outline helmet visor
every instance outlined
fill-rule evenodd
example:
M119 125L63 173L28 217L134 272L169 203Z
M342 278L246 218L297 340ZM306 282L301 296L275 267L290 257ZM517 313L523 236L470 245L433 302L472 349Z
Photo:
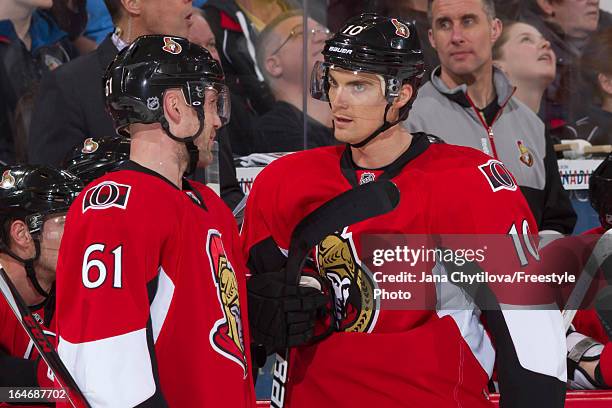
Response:
M59 213L47 214L44 218L42 226L40 233L44 241L53 241L59 243L63 235L66 218L66 213Z
M222 126L226 125L230 119L231 104L229 91L226 85L220 83L207 81L189 81L186 85L187 90L186 94L187 103L197 109L203 109L205 116L216 115L219 117Z
M311 78L311 95L316 99L329 102L333 113L337 114L347 120L359 118L378 122L382 121L389 101L387 97L388 93L388 80L383 75L357 70L348 70L333 64L325 62L318 62L314 67Z
M339 66L326 62L318 61L314 67L311 76L311 94L313 98L320 100L333 102L341 92L345 92L351 105L364 106L371 106L385 104L392 101L398 94L399 86L395 86L398 82L395 78L359 69L349 70Z

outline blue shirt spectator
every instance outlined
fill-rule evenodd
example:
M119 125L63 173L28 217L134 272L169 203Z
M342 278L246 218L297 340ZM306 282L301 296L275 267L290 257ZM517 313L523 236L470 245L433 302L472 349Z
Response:
M87 5L88 22L85 31L83 35L93 40L99 45L107 35L113 31L114 27L112 20L103 0L87 0ZM193 7L200 7L208 1L206 0L193 0Z
M26 160L25 149L30 121L32 104L35 98L38 82L43 74L54 69L76 56L76 51L70 42L66 33L60 29L48 12L39 9L33 11L28 32L31 45L27 44L18 36L11 20L0 20L0 162L13 163Z
M87 25L83 35L93 40L98 44L103 41L106 36L113 31L114 27L112 20L103 0L87 0L86 5L88 17Z

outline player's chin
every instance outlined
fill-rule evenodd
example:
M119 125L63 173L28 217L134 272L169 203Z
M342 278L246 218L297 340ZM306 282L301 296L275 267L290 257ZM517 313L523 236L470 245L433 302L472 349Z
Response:
M354 134L347 129L340 129L336 128L334 131L334 136L337 141L344 143L353 143L352 139L354 138Z

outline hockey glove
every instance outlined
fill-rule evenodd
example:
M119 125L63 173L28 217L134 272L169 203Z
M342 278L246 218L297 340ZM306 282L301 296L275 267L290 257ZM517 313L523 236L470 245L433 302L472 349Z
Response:
M264 345L267 355L288 348L305 344L313 337L316 319L326 312L326 306L330 301L329 297L323 294L320 289L320 285L312 285L313 280L318 284L312 277L309 285L292 286L285 283L284 273L263 273L252 276L247 282L249 318L250 322L251 336L255 344Z

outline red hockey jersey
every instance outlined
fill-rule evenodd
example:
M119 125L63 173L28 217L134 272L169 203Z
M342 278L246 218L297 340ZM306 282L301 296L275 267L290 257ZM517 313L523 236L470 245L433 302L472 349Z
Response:
M31 340L5 299L0 299L0 349L9 355L26 359L37 359L39 355ZM47 301L43 304L30 307L30 312L40 325L52 344L56 344L55 339L55 334L47 327L52 327L53 321L52 322L53 310L46 310Z
M596 311L592 309L578 310L572 322L576 331L593 338L604 345L604 349L601 354L600 359L600 367L603 378L606 384L612 384L612 342L605 329ZM598 236L606 232L602 226L585 232L584 235L593 235ZM607 284L602 276L602 280L596 283L596 290ZM584 256L581 264L582 266L587 262ZM586 253L591 254L590 251Z
M107 174L86 187L70 208L61 247L57 275L57 312L58 353L93 407L129 407L145 402L148 407L164 401L171 407L252 407L255 402L250 365L244 264L240 251L237 227L230 211L208 187L188 182L182 191L158 174L131 161L119 171Z
M286 403L288 407L343 407L366 406L403 407L490 407L487 384L492 373L497 354L504 364L498 368L507 406L562 406L566 376L565 367L565 340L560 313L556 311L505 310L487 315L487 326L496 328L495 347L481 323L478 310L388 310L362 309L355 324L314 345L296 348L292 352ZM514 179L500 162L474 149L443 144L432 144L425 134L415 134L409 149L387 167L373 171L356 168L348 147L340 146L315 149L286 156L272 163L258 175L248 200L241 237L251 273L266 272L267 264L272 270L286 252L293 229L305 216L329 200L359 184L379 179L391 179L398 187L402 196L398 207L389 213L351 225L322 241L317 248L317 269L322 276L339 275L344 285L359 288L354 296L363 296L356 304L366 304L375 284L369 271L359 268L362 251L362 234L506 234L513 230L538 232L532 214ZM543 392L548 403L529 405L525 401L533 396L530 383L553 383Z

